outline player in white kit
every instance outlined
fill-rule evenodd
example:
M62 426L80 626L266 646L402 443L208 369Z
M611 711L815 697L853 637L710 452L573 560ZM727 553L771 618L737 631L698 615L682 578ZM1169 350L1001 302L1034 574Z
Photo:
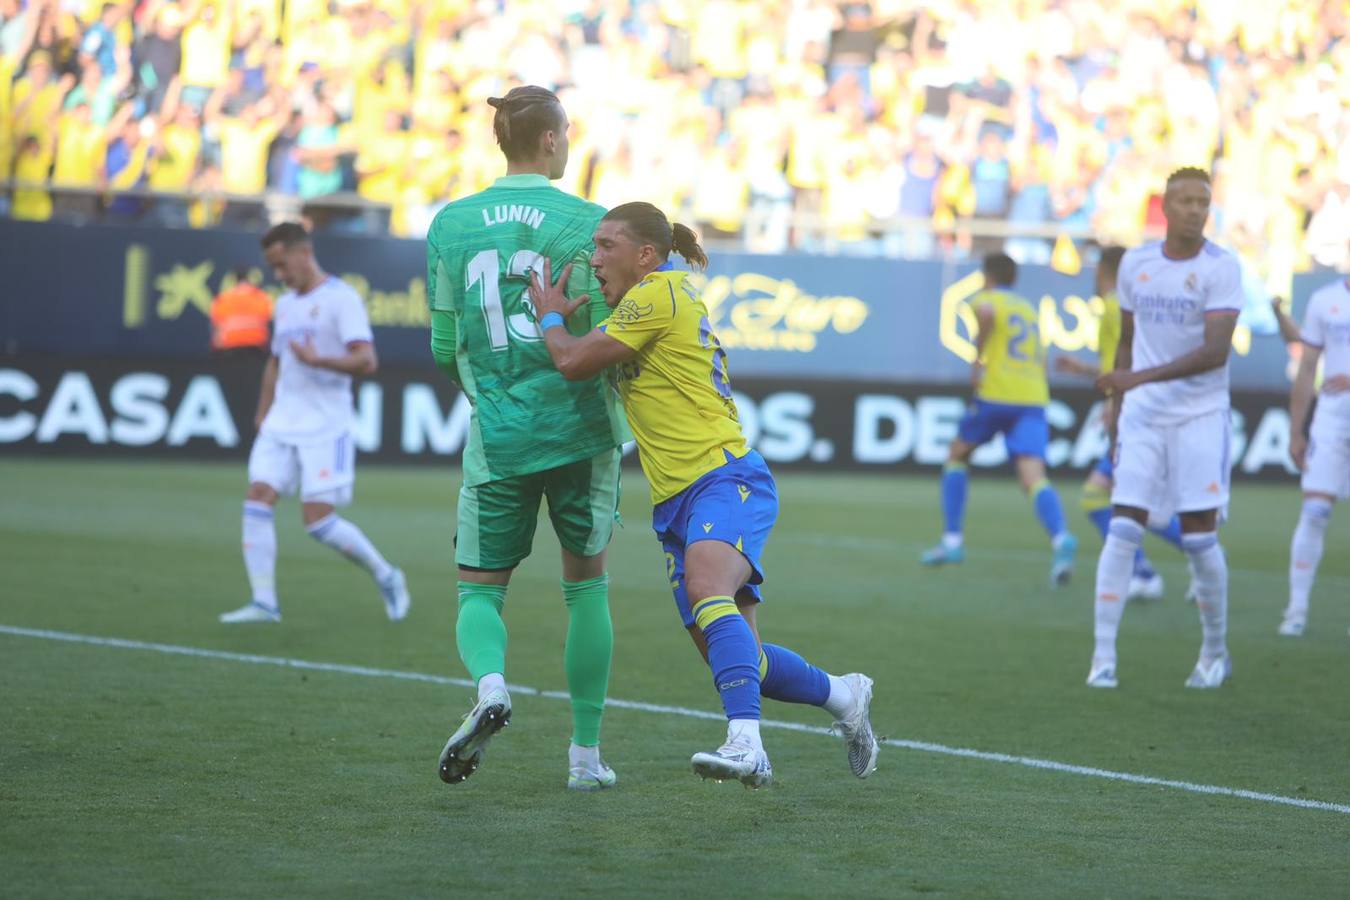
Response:
M1228 358L1237 317L1244 302L1237 257L1204 239L1211 198L1210 176L1201 169L1183 168L1169 176L1162 204L1167 224L1165 240L1128 251L1117 276L1122 328L1115 370L1100 377L1097 384L1107 395L1107 421L1116 423L1113 513L1097 569L1093 658L1087 682L1091 687L1116 688L1116 640L1135 556L1149 522L1163 524L1175 513L1180 515L1182 548L1192 565L1203 638L1199 659L1184 685L1195 688L1218 688L1232 671L1226 644L1227 564L1217 536L1218 520L1229 499L1230 439Z
M280 611L275 589L276 540L273 510L279 495L300 492L304 525L311 536L366 569L377 584L390 620L401 620L411 605L403 573L389 563L357 526L339 516L334 509L351 503L354 479L352 375L371 375L377 368L373 337L363 302L354 289L319 268L308 233L297 223L284 223L271 228L261 240L264 255L276 278L289 289L276 303L271 356L265 367L255 423L259 429L248 463L249 486L243 509L242 534L243 555L252 592L251 603L220 616L221 623L280 622Z
M1325 534L1335 500L1350 497L1350 394L1345 391L1350 385L1350 279L1341 279L1314 292L1307 307L1300 336L1304 345L1290 399L1290 456L1302 471L1303 506L1291 543L1288 603L1277 633L1288 636L1301 636L1306 626L1310 593L1323 552ZM1305 434L1308 412L1312 403L1317 364L1324 357L1322 387L1310 430Z

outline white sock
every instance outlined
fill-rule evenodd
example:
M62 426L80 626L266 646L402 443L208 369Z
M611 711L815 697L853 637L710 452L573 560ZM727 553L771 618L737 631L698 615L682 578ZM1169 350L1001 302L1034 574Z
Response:
M756 719L734 719L729 721L728 730L728 742L738 739L749 743L756 748L762 748L760 732L760 721Z
M1094 664L1114 664L1116 660L1116 640L1125 605L1136 552L1142 544L1145 531L1144 526L1127 517L1115 516L1110 521L1107 537L1099 557L1096 579L1096 592L1094 604Z
M242 518L242 547L244 560L251 589L253 602L274 609L279 608L275 590L275 570L277 551L273 508L268 504L252 500L244 502Z
M477 685L478 693L478 699L481 700L494 690L499 689L506 692L506 685L503 673L489 673L480 678Z
M851 687L840 677L827 673L830 687L829 695L823 706L836 720L842 719L851 707L854 701L854 697Z
M1200 658L1209 661L1226 654L1226 628L1228 571L1225 557L1215 532L1182 534L1182 548L1193 564L1196 580L1197 606L1202 627L1203 639Z
M571 742L569 746L569 767L584 767L593 770L599 768L600 758L598 746L584 747Z
M1303 617L1307 615L1310 593L1323 552L1325 534L1332 511L1332 503L1322 498L1309 498L1304 500L1300 517L1292 539L1289 576L1290 592L1286 615Z
M307 530L311 537L336 550L368 571L377 582L382 583L392 575L393 568L357 526L334 513L308 526Z
M941 541L943 546L948 549L957 549L963 546L963 534L960 532L947 532L942 535Z

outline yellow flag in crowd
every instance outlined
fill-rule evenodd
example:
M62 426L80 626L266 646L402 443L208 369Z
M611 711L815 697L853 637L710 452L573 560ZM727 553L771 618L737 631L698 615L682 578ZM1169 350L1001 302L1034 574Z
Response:
M1076 275L1082 270L1082 263L1080 255L1073 241L1066 234L1060 234L1057 238L1053 248L1050 262L1051 266L1055 271L1068 275Z

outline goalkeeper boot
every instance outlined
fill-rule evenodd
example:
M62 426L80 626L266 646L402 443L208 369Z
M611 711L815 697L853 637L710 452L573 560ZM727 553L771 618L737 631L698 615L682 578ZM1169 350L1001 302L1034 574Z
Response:
M612 787L617 783L617 774L600 758L598 747L580 747L573 744L569 750L569 762L568 789L587 792L593 792Z
M439 778L448 784L456 784L465 780L476 771L492 737L509 724L511 716L511 705L508 693L501 688L490 691L478 701L446 744L439 758Z

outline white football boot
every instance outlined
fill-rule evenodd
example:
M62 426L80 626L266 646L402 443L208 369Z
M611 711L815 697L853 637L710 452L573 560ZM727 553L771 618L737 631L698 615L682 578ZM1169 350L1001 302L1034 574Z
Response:
M1231 676L1232 670L1231 658L1226 654L1208 661L1200 659L1190 675L1185 682L1185 687L1200 689L1214 689L1219 687Z
M438 771L440 779L448 784L457 784L467 779L478 768L489 742L494 735L509 724L511 716L511 705L509 695L504 689L493 689L478 701L446 744L440 756Z
M281 616L278 608L271 607L255 602L250 603L233 611L220 614L218 618L219 622L227 624L252 623L275 623L281 621Z
M1306 614L1294 613L1286 610L1277 631L1279 635L1285 636L1298 637L1303 635L1306 627Z
M873 691L873 679L860 673L851 673L841 677L849 686L853 696L852 705L840 720L835 722L832 730L841 735L845 741L850 769L857 778L866 778L875 770L879 751L879 745L870 722L870 703Z
M571 790L590 792L598 791L612 787L617 783L617 775L599 756L597 751L592 758L580 758L570 754L567 788Z
M387 616L392 621L399 621L406 617L411 604L410 595L407 589L405 576L402 570L395 568L386 581L378 585L385 604Z
M1102 688L1113 689L1118 687L1115 662L1100 662L1094 659L1090 668L1090 672L1086 681L1087 686L1094 688Z
M1132 575L1129 582L1127 592L1127 601L1138 600L1157 600L1163 598L1165 591L1165 583L1163 577L1156 572L1149 578Z
M705 779L712 779L719 782L733 779L741 781L747 788L756 789L770 784L772 780L772 768L766 753L762 747L755 747L748 739L730 738L715 752L701 752L693 755L691 762L694 773Z

